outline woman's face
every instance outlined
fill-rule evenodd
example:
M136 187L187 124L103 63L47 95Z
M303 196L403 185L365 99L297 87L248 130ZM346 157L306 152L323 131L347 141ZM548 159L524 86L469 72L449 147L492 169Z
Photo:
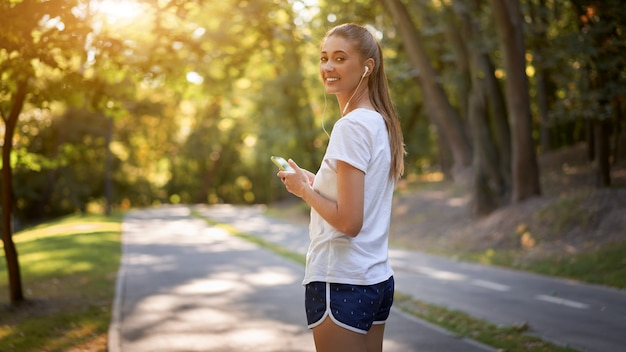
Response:
M321 48L320 67L320 75L325 87L327 93L332 94L351 94L366 70L362 63L358 53L350 41L340 36L331 36L326 39Z

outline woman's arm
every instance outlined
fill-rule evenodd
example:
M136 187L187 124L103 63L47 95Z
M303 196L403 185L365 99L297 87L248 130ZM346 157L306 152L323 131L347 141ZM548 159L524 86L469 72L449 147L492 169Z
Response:
M347 163L340 161L337 162L337 202L324 197L313 189L309 176L310 172L299 168L295 162L288 160L293 169L296 171L292 173L279 171L278 175L284 182L288 191L304 200L314 209L330 224L341 232L351 237L356 237L362 228L363 222L364 192L364 182L365 176L363 172Z

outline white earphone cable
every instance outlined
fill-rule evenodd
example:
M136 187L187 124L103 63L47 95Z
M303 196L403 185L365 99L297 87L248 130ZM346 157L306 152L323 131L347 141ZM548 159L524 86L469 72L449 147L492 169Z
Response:
M353 93L347 102L342 112L342 116L344 116L349 106L350 102L357 92L365 76L365 74L363 74L360 79L358 84Z
M330 135L328 132L325 128L325 118L327 103L327 95L325 89L324 90L324 105L322 115L322 126L323 130L330 139Z

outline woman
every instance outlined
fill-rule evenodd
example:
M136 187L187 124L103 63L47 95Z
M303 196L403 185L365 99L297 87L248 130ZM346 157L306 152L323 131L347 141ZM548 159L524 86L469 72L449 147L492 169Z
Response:
M288 191L301 198L311 206L310 245L307 256L304 284L306 288L305 304L309 326L312 330L317 351L382 351L384 325L393 301L393 272L388 260L388 239L394 183L403 173L404 144L398 118L390 99L380 44L366 28L353 24L344 24L331 29L324 38L321 47L320 74L327 93L336 95L343 116L334 126L323 162L316 175L299 167L292 159L288 162L295 172L282 171L278 172Z

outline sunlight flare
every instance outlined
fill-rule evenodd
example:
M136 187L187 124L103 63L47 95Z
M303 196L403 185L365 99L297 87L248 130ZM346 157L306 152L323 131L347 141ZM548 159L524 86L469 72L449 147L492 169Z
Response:
M91 4L93 11L103 16L106 20L108 24L115 24L119 22L125 22L141 16L144 12L144 6L141 4L131 0L93 0Z

